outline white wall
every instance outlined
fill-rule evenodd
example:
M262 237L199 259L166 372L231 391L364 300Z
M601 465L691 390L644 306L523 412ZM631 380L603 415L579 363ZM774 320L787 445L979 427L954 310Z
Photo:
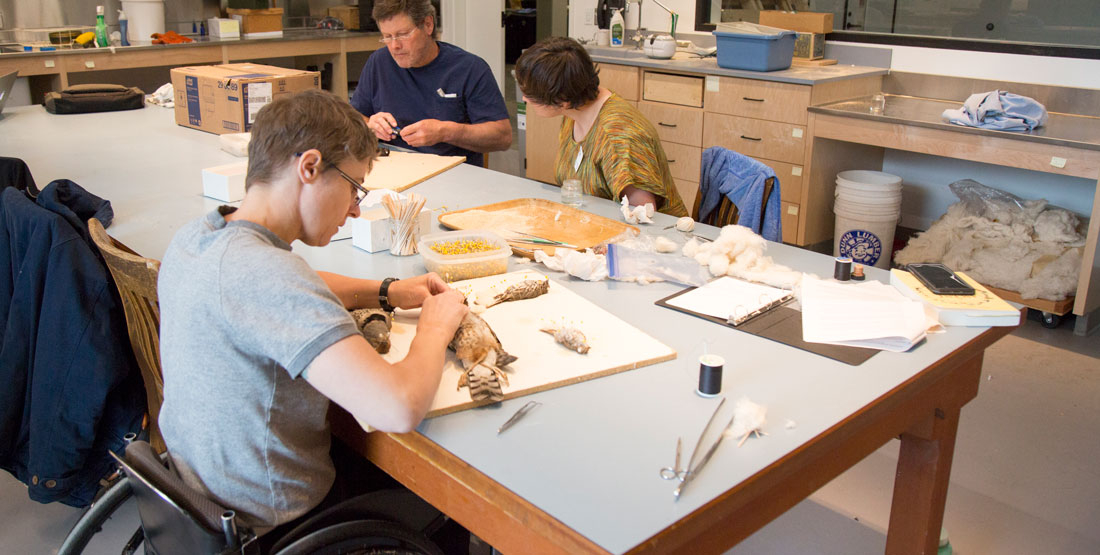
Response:
M901 225L924 229L945 211L946 207L957 200L947 186L958 179L970 178L1027 198L1043 198L1085 216L1090 215L1096 189L1096 181L1000 167L986 163L947 159L897 151L887 151L882 170L902 177L906 186ZM896 46L873 45L893 50L891 70L938 75L1062 86L1100 89L1100 60L1076 59ZM687 34L693 29L695 20L695 0L661 0L670 8L681 14L678 34ZM642 25L650 29L661 29L668 25L668 14L650 1L643 6ZM572 0L572 5L595 7L595 0ZM571 33L571 37L586 38L590 37Z

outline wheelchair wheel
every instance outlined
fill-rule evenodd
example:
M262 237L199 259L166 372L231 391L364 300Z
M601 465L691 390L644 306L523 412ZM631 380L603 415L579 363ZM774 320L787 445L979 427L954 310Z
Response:
M278 555L326 555L333 554L392 555L444 555L442 550L425 536L397 523L379 520L358 520L338 524L316 531L298 540L279 551Z
M103 525L125 501L131 497L132 491L128 477L123 476L94 501L73 527L58 550L58 555L76 555L82 553L93 536L101 530Z

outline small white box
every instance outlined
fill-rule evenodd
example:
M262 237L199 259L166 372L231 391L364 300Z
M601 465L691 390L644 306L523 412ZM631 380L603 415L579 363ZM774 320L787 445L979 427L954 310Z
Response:
M391 245L390 228L390 217L388 211L383 207L379 206L362 211L360 217L351 221L351 233L353 246L372 253L388 249ZM424 208L418 216L418 221L421 236L428 234L432 231L433 210Z
M240 23L237 19L225 18L210 18L208 21L208 27L210 35L217 38L240 38Z
M236 202L242 200L245 195L245 179L247 171L247 160L224 165L202 169L203 195L224 202Z

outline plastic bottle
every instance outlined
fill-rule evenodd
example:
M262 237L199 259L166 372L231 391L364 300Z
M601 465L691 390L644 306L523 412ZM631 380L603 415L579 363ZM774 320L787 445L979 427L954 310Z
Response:
M118 9L118 17L120 29L120 42L121 46L130 46L128 39L128 20L124 11Z
M96 7L96 17L95 34L97 47L107 47L109 44L106 27L104 19L104 6L100 5Z
M610 21L610 46L615 47L622 47L624 44L625 26L622 14L622 9L618 10L615 10Z

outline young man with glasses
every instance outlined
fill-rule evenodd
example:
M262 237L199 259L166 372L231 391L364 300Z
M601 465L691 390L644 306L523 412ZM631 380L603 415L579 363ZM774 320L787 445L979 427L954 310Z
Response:
M436 15L430 0L377 0L371 13L379 27L385 47L372 54L365 65L350 103L367 119L369 127L379 139L403 147L436 154L466 156L468 164L482 165L483 153L508 149L512 139L511 126L503 98L489 67L484 60L453 45L437 40Z
M377 281L317 272L291 250L293 241L324 247L348 217L357 217L365 191L356 177L367 174L377 153L377 142L360 115L348 104L327 92L312 90L276 100L259 111L252 130L245 196L239 208L223 206L179 229L168 248L159 274L160 338L165 398L158 421L173 462L186 482L231 509L261 534L302 516L322 502L335 478L326 413L331 400L379 431L405 432L414 429L426 414L440 382L447 345L467 310L462 297L433 273L407 279ZM348 309L378 307L422 308L410 352L403 360L391 363L381 358L360 334Z

